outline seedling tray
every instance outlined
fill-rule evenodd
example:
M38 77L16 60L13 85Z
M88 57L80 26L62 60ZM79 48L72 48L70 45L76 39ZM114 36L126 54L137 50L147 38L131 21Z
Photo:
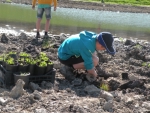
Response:
M53 69L53 70L44 75L35 75L29 76L29 82L31 82L39 84L43 81L48 81L52 83L54 83L55 79L56 69Z
M7 71L3 65L0 65L1 76L0 77L0 87L9 86L14 85L14 77L13 72ZM44 75L30 75L29 78L29 82L31 82L39 84L43 81L48 81L52 83L54 83L55 79L56 69L52 68L54 69Z
M0 66L1 75L0 79L3 84L3 86L9 86L14 85L14 77L12 72L8 71L1 65Z

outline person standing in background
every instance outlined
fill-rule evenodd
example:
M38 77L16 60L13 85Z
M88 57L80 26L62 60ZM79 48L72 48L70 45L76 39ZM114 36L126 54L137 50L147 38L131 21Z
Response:
M48 37L48 33L50 24L51 14L51 6L54 5L54 11L56 11L57 4L57 0L32 0L32 9L35 9L36 2L38 1L37 17L36 27L37 31L37 33L35 38L38 38L36 39L40 38L40 26L43 15L44 11L45 13L46 20L45 27L45 31L44 38L47 38Z

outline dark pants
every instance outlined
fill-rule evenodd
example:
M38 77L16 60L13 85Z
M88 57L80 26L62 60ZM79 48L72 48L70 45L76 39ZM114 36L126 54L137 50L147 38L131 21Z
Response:
M83 62L84 62L84 61L81 56L79 57L71 56L70 58L66 60L61 60L58 56L59 61L63 64L73 68L73 65L76 64Z

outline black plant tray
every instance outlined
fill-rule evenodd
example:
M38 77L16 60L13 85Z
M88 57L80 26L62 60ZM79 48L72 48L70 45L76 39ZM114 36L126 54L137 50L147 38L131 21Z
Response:
M0 83L3 83L3 88L5 86L9 86L14 85L14 77L12 72L11 71L7 71L1 64L0 66L1 75L0 78Z
M43 81L48 81L52 83L54 83L55 79L56 69L52 68L54 69L52 70L46 74L44 75L35 75L29 76L29 82L31 82L39 84Z
M3 68L3 65L0 65L0 72L1 70L0 74L1 72L0 77L0 87L9 86L14 85L14 77L13 72L9 71L6 70L4 66ZM56 69L52 68L54 69L44 75L30 75L29 78L29 82L31 82L39 84L43 81L48 81L52 83L54 83L55 79Z

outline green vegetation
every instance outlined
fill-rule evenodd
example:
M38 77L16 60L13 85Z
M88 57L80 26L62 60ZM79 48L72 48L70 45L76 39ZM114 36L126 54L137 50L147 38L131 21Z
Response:
M84 1L97 2L101 2L115 4L121 4L126 5L124 4L129 5L137 5L135 6L140 5L146 5L146 6L150 5L150 0L81 0Z
M100 86L100 89L107 91L111 90L110 89L108 84L104 83L103 82Z
M39 67L46 67L47 65L47 63L45 61L41 61L39 65Z
M30 54L29 54L25 52L20 52L19 56L22 57L30 57Z
M148 63L144 62L143 61L142 66L147 66L147 64Z
M150 63L146 66L148 66L149 69L150 67Z
M16 64L15 63L14 59L10 57L6 60L7 64L12 65Z
M142 46L140 44L136 44L135 48L142 49Z

